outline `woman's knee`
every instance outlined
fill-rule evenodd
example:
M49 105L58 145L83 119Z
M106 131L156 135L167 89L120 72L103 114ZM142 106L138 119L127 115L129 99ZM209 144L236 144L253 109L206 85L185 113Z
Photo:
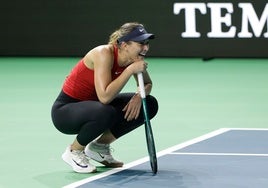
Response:
M158 112L158 108L159 108L157 99L153 96L150 95L146 97L147 105L148 110L150 117L150 119L154 117L157 113Z
M107 105L103 105L99 110L98 117L96 118L96 122L97 121L102 124L109 124L110 126L115 122L116 118L116 110L113 106Z

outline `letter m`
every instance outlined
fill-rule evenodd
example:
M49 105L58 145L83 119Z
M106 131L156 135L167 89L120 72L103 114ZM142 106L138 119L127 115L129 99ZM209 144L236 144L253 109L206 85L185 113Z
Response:
M264 37L268 38L268 7L266 3L266 5L264 9L260 18L259 20L258 17L251 3L239 3L238 5L242 10L242 22L241 31L242 32L238 33L238 37L243 38L252 38L252 33L249 32L249 25L251 25L252 30L254 34L256 37L260 37L266 23L267 31L265 34L264 32Z

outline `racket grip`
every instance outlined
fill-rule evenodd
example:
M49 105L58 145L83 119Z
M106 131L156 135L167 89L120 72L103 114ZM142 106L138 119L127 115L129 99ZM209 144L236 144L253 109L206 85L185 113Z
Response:
M141 72L137 74L139 86L141 98L146 98L145 90L144 86L144 82L143 75Z

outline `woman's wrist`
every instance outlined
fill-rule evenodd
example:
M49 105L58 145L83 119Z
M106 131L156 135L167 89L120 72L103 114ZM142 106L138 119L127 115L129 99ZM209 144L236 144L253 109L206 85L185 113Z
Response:
M138 91L133 95L136 96L141 97L140 93Z

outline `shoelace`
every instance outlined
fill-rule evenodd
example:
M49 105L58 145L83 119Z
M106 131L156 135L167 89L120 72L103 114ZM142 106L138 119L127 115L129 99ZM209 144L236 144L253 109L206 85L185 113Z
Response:
M85 164L88 164L89 160L87 156L85 155L84 151L74 150L71 152L75 153L75 154L77 157L79 161L77 161L77 162Z
M105 148L104 152L103 153L103 154L110 155L111 155L111 153L115 151L114 148L110 147L110 145L106 145Z
M92 143L92 147L91 145L93 151L98 152L105 155L111 155L111 153L115 151L109 144L102 144Z

